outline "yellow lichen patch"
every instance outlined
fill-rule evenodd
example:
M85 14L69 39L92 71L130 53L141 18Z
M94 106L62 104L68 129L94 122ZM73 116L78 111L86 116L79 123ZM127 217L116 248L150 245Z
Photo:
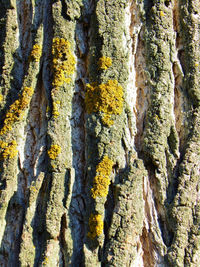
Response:
M52 49L53 59L53 70L54 74L53 83L52 82L53 87L57 88L61 86L65 83L67 83L67 84L71 82L71 78L69 76L73 74L75 69L75 62L76 64L75 58L72 53L71 51L71 47L70 42L62 38L54 38L53 41Z
M7 142L0 141L0 153L1 157L5 159L6 158L13 158L17 155L18 151L16 148L17 148L17 142L14 140L9 143L5 143Z
M115 121L111 120L111 115L109 114L104 114L102 118L102 122L106 125L109 125L110 126L114 124L114 122Z
M70 84L71 80L71 78L66 78L65 81L67 84Z
M160 11L160 16L163 17L165 15L163 11Z
M108 80L108 82L104 84L97 85L96 83L88 84L87 85L87 89L85 97L86 108L88 113L90 114L94 112L98 112L99 111L104 113L103 122L108 125L112 125L114 121L110 120L111 115L120 115L123 109L123 89L118 83L116 80Z
M4 134L9 131L12 130L12 126L15 122L20 120L23 118L25 109L28 108L32 96L34 91L33 88L29 87L25 87L22 93L16 101L10 106L9 111L8 111L4 120L3 126L0 132L1 135Z
M55 160L53 159L57 159L56 158L61 152L61 147L58 145L51 145L50 149L48 150L48 154L49 158Z
M97 197L105 197L107 196L110 183L110 178L109 178L112 171L113 161L106 156L102 160L97 167L96 171L97 175L95 177L93 181L93 186L91 190L91 194L94 199Z
M98 65L100 69L104 69L105 70L109 68L112 64L112 59L110 57L106 57L104 56L100 58L99 57Z
M4 101L3 100L3 96L4 95L0 94L0 102Z
M89 220L89 230L88 237L92 239L94 239L96 237L100 236L103 232L103 222L102 215L98 214L94 215L95 214L91 214Z
M37 191L37 187L36 189L35 185L31 185L30 188L30 192L32 193L36 193Z
M33 48L31 52L31 59L36 60L34 61L39 62L42 52L42 48L41 45L37 44L36 43L33 47Z
M54 118L57 118L59 115L58 106L60 103L60 101L55 101L57 102L53 102L53 109L52 114Z
M45 257L42 263L42 265L47 265L49 260L48 257Z

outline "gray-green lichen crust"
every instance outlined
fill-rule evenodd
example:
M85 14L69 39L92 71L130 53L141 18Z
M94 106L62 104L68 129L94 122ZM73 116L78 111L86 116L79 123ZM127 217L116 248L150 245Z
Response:
M146 156L146 162L150 161L155 167L155 175L157 190L156 196L157 200L160 204L164 205L166 198L166 193L169 182L170 173L167 173L167 167L166 162L169 160L173 166L178 155L178 138L173 117L173 106L174 96L172 64L173 60L173 54L175 47L173 31L172 8L166 8L164 3L157 3L152 7L146 22L146 27L145 40L146 46L147 78L149 82L150 92L150 101L145 124L143 150ZM173 155L172 159L167 159L167 155L172 153Z
M108 234L108 239L106 244L103 262L106 266L131 266L136 258L137 256L137 243L139 238L142 234L144 217L144 210L143 187L144 177L148 175L143 164L142 160L135 160L121 175L123 179L123 183L116 184L115 191L115 207L113 213L111 225Z
M197 229L199 224L199 201L198 196L199 172L200 154L199 150L200 140L200 122L199 99L199 82L200 78L199 71L199 65L200 53L199 46L196 41L196 37L199 31L198 26L198 17L200 13L200 4L196 1L179 1L180 27L183 40L184 48L185 65L184 88L189 98L190 110L191 108L190 123L191 130L186 144L184 156L179 168L179 172L177 193L172 204L170 213L173 223L171 226L174 233L174 237L167 256L169 266L199 266L200 250L199 246L200 234Z
M168 198L173 197L171 191L170 191L173 186L173 181L174 169L176 165L179 154L179 141L177 132L175 126L174 112L173 108L174 104L174 76L172 67L174 59L175 47L173 23L173 9L172 5L167 5L162 1L153 1L155 2L152 6L147 8L146 12L145 25L146 25L144 38L145 46L145 55L147 68L146 71L146 77L148 84L150 97L149 98L149 104L144 125L144 132L142 138L142 155L146 167L149 171L150 182L153 190L156 206L159 211L160 219L163 223L161 230L166 233L162 236L163 240L157 241L162 248L159 253L163 260L166 252L166 246L169 242L167 207ZM157 242L155 239L153 243Z

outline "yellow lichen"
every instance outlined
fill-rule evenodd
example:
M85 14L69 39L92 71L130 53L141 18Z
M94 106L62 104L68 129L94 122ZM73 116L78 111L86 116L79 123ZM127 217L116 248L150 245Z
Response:
M58 145L51 145L50 149L48 151L49 158L55 160L53 159L57 159L56 158L61 152L61 147Z
M42 263L42 265L47 265L49 260L48 257L45 257Z
M4 95L0 94L0 102L4 101L3 100L3 96Z
M160 11L160 16L163 17L165 15L163 11Z
M57 165L53 164L51 165L54 170L56 167L56 166Z
M112 64L112 59L110 57L106 57L104 56L100 58L99 57L98 65L100 69L104 69L105 70L109 68Z
M34 91L33 88L29 87L25 87L22 93L16 101L10 106L9 110L6 115L4 121L2 129L0 131L0 135L4 134L9 131L12 130L12 126L15 122L20 120L23 119L25 109L29 106L30 101Z
M71 47L70 42L62 38L54 38L53 41L52 49L53 59L53 69L54 75L53 82L52 84L54 88L57 88L61 86L65 83L67 83L67 84L71 82L71 78L69 76L73 74L75 69L75 62L76 64L75 58L72 53L70 47Z
M68 85L71 81L71 78L66 78L65 81Z
M34 61L39 62L42 52L42 48L41 45L37 44L36 43L33 47L33 48L31 52L31 59L36 60Z
M108 80L108 83L98 85L97 83L87 84L87 89L85 97L86 108L88 113L90 114L94 112L100 112L104 113L103 119L103 123L104 123L110 126L114 122L110 119L112 114L113 115L120 115L123 109L123 89L118 83L116 80Z
M92 239L94 239L96 237L100 236L103 232L103 222L102 215L98 214L94 215L95 214L91 214L89 220L89 230L88 237Z
M5 143L7 142L0 141L0 153L1 157L5 159L6 158L13 158L17 155L18 151L16 148L17 148L17 142L14 140L9 143Z
M110 125L109 126L113 125L114 121L112 120L111 119L111 115L109 114L104 114L102 118L102 122L106 125Z
M53 102L53 109L52 114L54 118L57 118L59 115L58 106L57 108L58 102L57 100L57 102Z
M113 161L106 156L105 156L102 161L98 164L96 171L97 175L95 177L93 181L93 186L91 190L91 194L94 199L97 197L106 197L108 193L110 182L110 176L112 171Z
M36 189L35 185L31 185L30 188L30 192L36 193L37 191L37 187Z

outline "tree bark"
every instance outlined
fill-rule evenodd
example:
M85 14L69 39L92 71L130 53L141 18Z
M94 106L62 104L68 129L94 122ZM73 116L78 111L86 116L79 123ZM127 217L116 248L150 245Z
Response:
M195 0L55 0L0 0L0 119L0 266L118 266L146 267L160 266L195 267L200 266L200 190L199 186L200 146L200 93L199 89L200 35L200 2Z

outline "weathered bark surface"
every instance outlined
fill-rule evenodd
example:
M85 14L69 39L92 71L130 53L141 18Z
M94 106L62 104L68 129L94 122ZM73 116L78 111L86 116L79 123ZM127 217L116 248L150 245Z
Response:
M146 267L157 266L200 266L200 189L199 185L200 149L200 91L199 87L200 37L200 2L196 0L81 0L0 0L0 113L1 117L0 142L0 266L118 266Z

